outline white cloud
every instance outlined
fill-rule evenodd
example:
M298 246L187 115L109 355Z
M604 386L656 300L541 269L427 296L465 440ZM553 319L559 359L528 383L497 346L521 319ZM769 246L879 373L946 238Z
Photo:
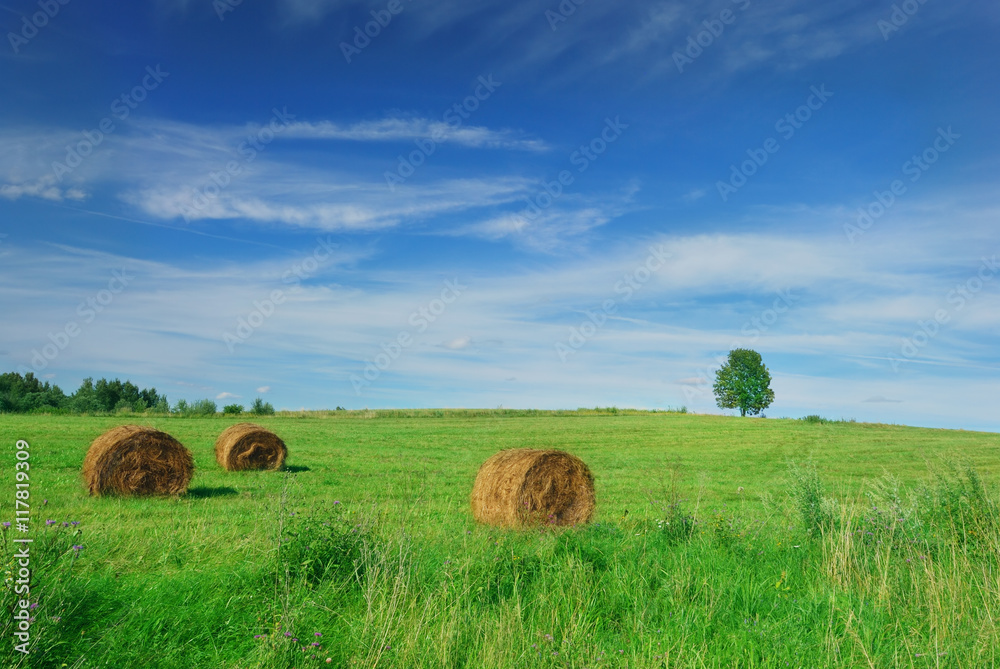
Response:
M590 205L580 202L578 198L567 197L564 201L530 218L521 212L504 213L482 221L454 228L442 234L476 237L492 241L507 240L525 249L542 252L556 252L579 251L579 245L574 243L591 230L603 226L626 211L617 198L599 205Z
M305 160L288 147L287 139L348 139L358 141L403 141L439 135L439 140L469 147L532 151L545 150L545 143L510 130L494 130L477 126L451 128L448 124L421 119L389 118L343 126L329 121L292 123L261 151L237 151L256 125L202 126L162 120L137 120L104 140L101 146L59 181L52 172L51 161L64 159L65 145L78 138L78 134L56 128L24 128L0 132L0 198L37 197L57 202L83 200L94 187L114 182L122 200L159 219L174 219L187 215L187 220L240 218L324 229L377 229L436 214L511 202L523 195L530 182L515 176L437 179L422 171L420 189L404 183L391 192L383 173L396 168L396 160L387 156L384 164L373 163L367 178L358 176L357 158L331 153L323 161ZM240 172L234 176L226 173L225 166L235 160Z
M23 196L35 197L56 202L61 202L65 200L80 201L86 199L87 195L82 189L73 187L65 188L58 185L55 176L48 174L32 180L15 183L0 184L0 197L15 201Z
M271 386L262 386L257 388L256 387L256 392L263 394L267 393L271 390Z
M514 150L543 151L548 148L542 140L523 138L520 133L510 130L493 130L479 126L454 126L445 122L419 118L412 119L386 118L345 125L324 121L315 123L303 122L291 123L282 133L283 137L318 139L329 139L359 141L408 141L418 139L431 139L437 143L453 143L474 148L496 148Z
M466 348L470 345L471 341L470 337L464 336L452 340L444 344L445 347L451 350L460 350Z
M303 396L283 399L284 404L346 405L350 399L373 407L418 402L412 388L434 388L439 401L481 406L592 406L596 403L641 406L687 405L691 409L715 411L710 390L689 400L683 391L735 341L760 351L775 375L779 402L769 415L818 413L919 423L934 419L984 426L990 414L969 388L986 391L985 375L995 375L991 339L996 320L972 318L994 307L1000 284L984 288L962 313L925 347L915 361L894 374L885 356L915 329L902 320L919 311L924 296L937 294L953 282L957 241L940 257L940 230L914 228L902 247L897 237L872 237L869 248L855 249L837 235L806 237L776 233L670 236L625 240L531 266L471 268L463 259L439 257L427 261L433 272L391 268L359 258L325 267L309 284L287 292L287 300L231 354L222 336L277 286L292 259L180 266L57 247L47 254L26 254L16 247L0 267L0 281L15 288L0 295L0 308L19 317L0 321L9 367L30 363L31 351L48 341L47 333L76 317L76 305L107 283L110 270L128 263L138 277L46 370L71 379L76 370L101 369L151 379L193 379L223 387L255 387L263 375L282 388L300 388ZM414 341L358 399L349 381L403 329L410 331ZM554 347L608 298L616 301L617 311L566 363L561 362ZM440 294L444 277L468 286L423 333L407 319ZM651 246L661 245L672 257L627 298L615 287L644 264ZM776 291L791 289L795 304L754 335L742 330L772 307ZM966 244L965 254L977 263L982 247L977 239ZM941 225L962 225L965 218L953 216ZM863 398L893 398L900 402L863 402ZM811 222L801 211L788 216Z
M242 396L228 392L222 392L217 395L215 399L219 400L234 399L239 398Z

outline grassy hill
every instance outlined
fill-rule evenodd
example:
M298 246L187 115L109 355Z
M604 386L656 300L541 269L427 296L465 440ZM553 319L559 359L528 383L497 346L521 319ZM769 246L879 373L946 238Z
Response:
M1000 546L996 490L991 483L1000 469L1000 435L856 423L745 419L672 413L612 412L446 411L317 412L253 419L277 432L289 444L288 472L224 472L213 462L213 440L235 418L0 416L0 458L11 473L16 439L30 442L36 644L27 662L7 644L0 653L5 666L296 667L722 667L993 667L1000 642ZM475 525L467 499L479 464L498 449L521 446L563 448L585 459L596 477L598 512L591 526L566 530L503 531ZM193 451L197 470L188 496L174 499L87 498L78 473L89 442L107 428L127 422L147 424L170 433ZM2 520L13 520L14 481L8 472L0 502ZM9 569L14 527L3 530L4 568ZM4 605L14 596L5 585Z

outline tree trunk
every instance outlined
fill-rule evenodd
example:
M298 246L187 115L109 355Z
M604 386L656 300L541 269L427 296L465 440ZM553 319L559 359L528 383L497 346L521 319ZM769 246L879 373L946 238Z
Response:
M745 417L746 413L746 409L742 407L741 408L741 417Z

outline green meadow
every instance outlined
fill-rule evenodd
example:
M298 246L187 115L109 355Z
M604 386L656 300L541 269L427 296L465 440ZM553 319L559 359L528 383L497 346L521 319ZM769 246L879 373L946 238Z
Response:
M244 419L155 416L0 416L0 521L14 520L15 441L29 441L33 625L29 655L16 652L12 619L15 527L1 529L4 582L0 667L466 667L471 669L519 667L960 667L975 669L1000 665L1000 435L845 422L816 422L608 410L571 411L321 411L250 419L279 433L290 449L283 472L225 472L214 462L213 441L226 426ZM565 449L584 459L596 477L597 509L593 522L583 528L502 530L475 524L467 501L479 464L499 449L528 446ZM131 421L171 433L192 451L197 468L187 496L150 499L89 498L79 473L89 442L110 427Z

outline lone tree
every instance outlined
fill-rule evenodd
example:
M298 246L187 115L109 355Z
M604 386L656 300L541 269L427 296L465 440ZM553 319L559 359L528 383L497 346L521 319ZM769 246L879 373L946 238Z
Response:
M739 408L742 416L758 414L774 401L774 393L770 388L771 377L759 354L755 351L747 349L735 349L729 352L728 360L716 373L716 381L713 387L719 408Z

